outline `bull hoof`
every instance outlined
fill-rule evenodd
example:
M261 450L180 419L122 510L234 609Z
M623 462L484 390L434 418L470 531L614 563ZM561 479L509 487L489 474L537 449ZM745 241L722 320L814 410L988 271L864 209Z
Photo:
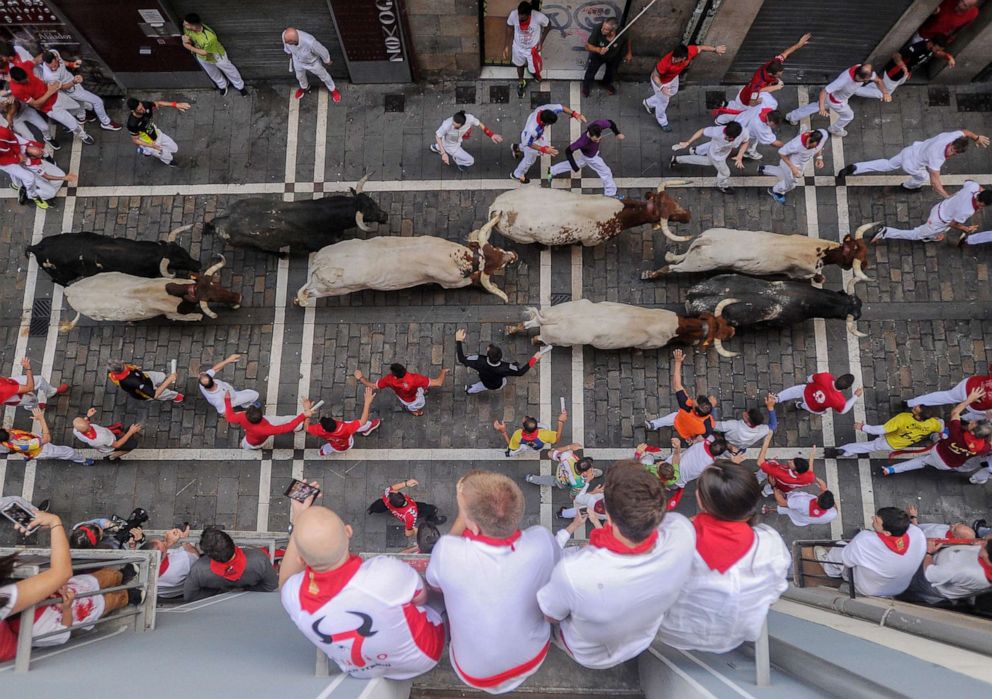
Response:
M536 336L532 337L531 340L532 345L536 346L543 345L544 343L539 334Z
M641 277L642 280L648 280L646 281L654 280L666 273L668 268L664 267L659 270L651 271L646 271L642 272Z
M517 334L523 330L521 323L514 325L508 325L504 327L504 331L505 335L510 336Z

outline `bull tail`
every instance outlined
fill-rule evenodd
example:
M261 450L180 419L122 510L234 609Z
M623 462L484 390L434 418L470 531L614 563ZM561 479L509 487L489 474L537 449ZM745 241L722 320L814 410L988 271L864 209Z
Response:
M32 245L25 248L24 253L25 257L28 258L33 254L37 257L36 249L36 245Z
M543 318L540 309L534 307L527 307L524 312L525 317L527 321L534 321L543 324Z
M71 321L60 324L59 328L60 332L66 333L74 329L80 320L81 315L78 311L75 316Z

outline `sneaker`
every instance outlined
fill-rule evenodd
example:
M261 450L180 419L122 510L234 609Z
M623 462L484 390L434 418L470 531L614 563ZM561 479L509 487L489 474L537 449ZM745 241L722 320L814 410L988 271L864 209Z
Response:
M430 519L430 523L436 526L442 525L448 521L448 517L444 515L438 515L431 520Z
M787 115L786 119L787 123L791 125L791 126L795 126L799 125L800 121L792 118Z
M145 151L142 147L140 147L140 146L136 148L137 153L146 157L150 156L150 153Z
M11 189L15 191L19 191L22 189L21 185L11 180L10 185Z
M843 458L843 455L841 450L835 447L824 447L824 458L830 459Z
M653 427L651 422L649 419L645 419L644 422L644 426L646 430L650 431L654 431L656 428Z
M614 198L619 201L624 201L625 197L626 196L618 193L614 195L611 196Z
M184 398L184 394L180 393L179 392L175 398L174 397L174 402L179 403L183 402Z
M429 148L431 152L435 153L436 154L440 154L440 151L436 143L432 143Z
M773 495L773 487L766 482L762 490L762 494L765 498Z
M832 128L828 128L829 132L834 135L841 138L846 137L849 133L844 129L839 129L835 130Z
M60 150L61 147L57 140L53 138L45 138L45 142L48 146L54 150Z
M755 151L756 152L746 151L743 159L754 160L762 160L764 156L760 153Z
M95 143L95 141L92 136L86 133L82 133L80 136L80 140L87 145L91 145Z
M172 160L171 159L168 163L164 163L169 167L173 167L172 168L178 167L178 163L176 158L174 156Z
M301 99L302 97L310 92L310 88L299 88L295 91L294 95L297 100Z
M460 173L464 173L469 171L469 167L468 166L458 165L456 163L456 168Z
M330 92L332 101L336 104L341 102L342 97L339 91L336 89Z
M226 96L228 93L228 88L229 87L225 86L223 87L218 89L221 95L222 96Z
M84 466L91 466L95 463L94 459L90 458L87 458L83 463Z
M101 129L111 131L117 131L121 130L122 126L118 123L111 120L105 124L101 123L100 126Z
M645 100L642 100L642 105L649 114L653 114L654 113L654 109L648 103L647 99L643 99Z
M74 115L74 116L76 120L79 124L85 124L87 120L85 113L81 115Z
M245 97L249 96L249 92L246 86L238 90L238 91L241 95Z
M530 183L530 179L526 174L522 178L518 178L511 171L510 178L515 180L521 183L526 184Z
M729 185L727 186L718 186L718 189L721 193L729 195L733 195L737 192Z
M675 169L678 164L677 155L672 155L670 159L670 164L669 162L670 169Z
M762 515L766 515L770 513L771 512L773 508L770 507L766 505L762 505L761 509L760 511Z
M672 128L669 124L665 123L667 124L660 124L660 128L661 128L663 132L672 132Z
M976 519L972 524L972 528L976 533L977 537L979 529L987 528L989 523L984 519ZM41 506L38 508L41 509Z
M28 203L28 197L27 192L25 187L19 187L18 200L19 204L24 205Z
M893 466L886 466L881 469L882 476L889 476L894 474L895 470Z
M759 164L757 168L757 173L760 177L765 175L765 166Z
M381 424L381 419L374 419L371 421L371 425L364 433L364 435L367 436L377 429Z
M532 474L527 474L525 477L525 482L533 484L534 482L534 475Z
M856 173L856 165L850 163L838 172L837 177L842 179L847 177Z
M982 468L970 476L969 481L970 483L979 485L987 483L989 481L990 475L988 468Z
M50 507L50 500L45 498L37 507L38 510L44 512L48 512ZM985 520L980 520L983 521Z
M521 149L517 143L513 143L511 146L511 151L514 158L518 160L522 159L523 154Z
M818 562L822 562L826 560L828 556L829 552L828 548L823 546L813 546L813 556Z
M922 190L922 187L908 187L905 183L901 183L900 186L901 189L906 192L918 192Z
M564 506L560 507L559 507L555 514L556 519L563 520L567 520L567 519L563 514L563 513L566 508Z
M767 188L767 192L774 200L780 204L785 204L786 199L784 194L780 194L776 192L771 188Z
M528 80L524 79L519 79L517 87L517 94L519 98L523 98L526 88Z
M34 197L33 201L36 207L43 210L50 208L50 204L44 200L39 197Z
M63 395L67 393L70 387L68 383L61 383L57 388L55 395Z

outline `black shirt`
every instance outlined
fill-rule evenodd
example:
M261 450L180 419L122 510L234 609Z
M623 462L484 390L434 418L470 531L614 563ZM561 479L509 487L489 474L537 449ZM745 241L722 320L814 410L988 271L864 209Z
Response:
M140 104L144 105L145 111L142 115L138 116L131 112L128 117L126 126L130 134L134 136L144 133L153 141L157 140L157 131L152 121L152 117L155 106L154 102L144 101Z
M926 40L904 46L899 51L906 66L911 73L931 59L934 54L933 50L927 46ZM884 72L890 79L898 80L903 78L903 70L897 65L895 61L890 59L884 68Z
M138 400L150 400L154 398L155 392L155 386L151 379L143 372L139 369L131 368L125 377L118 379L111 375L111 380L129 395Z
M531 365L527 363L521 367L516 364L503 361L496 365L490 364L487 358L477 355L465 356L461 342L457 340L456 345L457 358L460 363L478 372L481 381L488 390L496 390L502 387L504 378L514 376L522 376L528 372Z
M607 61L611 61L616 59L620 56L621 52L625 52L628 41L626 34L618 39L602 58ZM603 35L602 28L602 22L591 31L587 44L600 48L607 46L612 39L608 39Z

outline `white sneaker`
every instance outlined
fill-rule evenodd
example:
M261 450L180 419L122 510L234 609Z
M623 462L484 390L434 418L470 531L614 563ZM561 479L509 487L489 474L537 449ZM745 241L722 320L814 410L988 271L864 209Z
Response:
M440 152L436 144L437 143L431 143L430 148L431 152L438 154L440 153Z
M973 484L984 484L988 482L990 477L989 469L984 468L971 475L969 482Z
M767 497L773 495L773 489L770 484L766 483L762 490L762 496Z
M528 483L533 483L534 478L533 474L527 474L525 477L525 481Z
M653 114L654 113L654 109L648 104L647 99L643 99L645 100L642 100L642 105L649 114Z
M644 425L646 430L651 431L655 430L650 420L646 419L645 418Z
M848 132L844 129L840 129L834 130L832 127L827 130L834 135L842 138L847 136Z

